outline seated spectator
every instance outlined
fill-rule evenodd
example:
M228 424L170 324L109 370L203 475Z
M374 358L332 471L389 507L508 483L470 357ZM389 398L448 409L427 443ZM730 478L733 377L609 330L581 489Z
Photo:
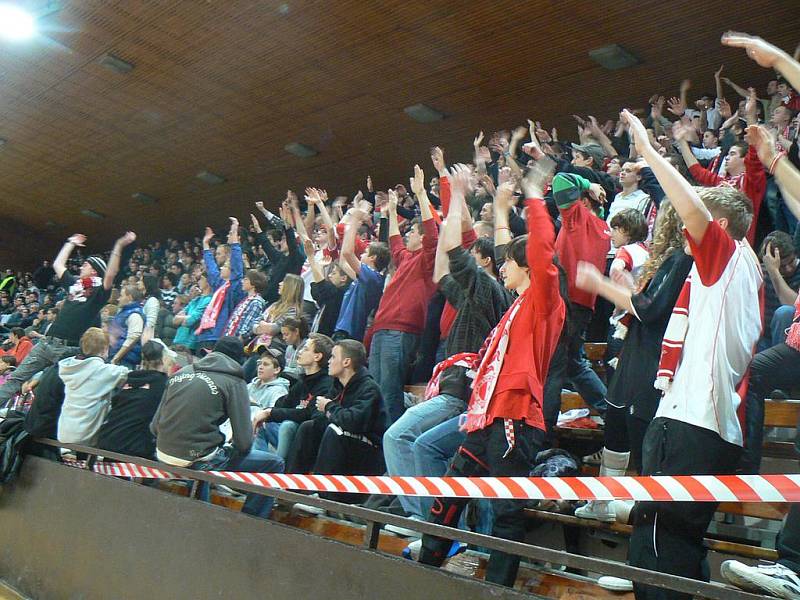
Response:
M0 352L0 356L9 355L14 357L17 365L21 364L33 347L32 341L25 335L25 331L20 327L13 327L10 332L7 340Z
M195 351L198 345L197 338L196 329L206 309L212 298L213 291L205 275L201 275L197 285L199 295L190 301L186 308L173 317L173 324L178 326L173 342L174 345L179 345L185 347L191 351Z
M307 339L309 332L308 324L304 317L288 317L283 320L281 327L281 337L286 344L285 355L285 374L293 378L301 375L302 369L297 362L297 357L300 349Z
M109 414L98 435L97 448L114 452L151 459L155 459L155 440L149 426L161 400L166 384L167 377L172 361L165 353L174 354L155 341L148 341L142 348L140 369L130 372L124 385L113 395Z
M289 381L281 376L284 365L282 356L277 350L269 349L263 352L258 360L257 375L248 385L248 392L250 400L251 408L269 409L275 406L276 402L288 394L289 386Z
M9 374L13 371L16 366L16 360L14 356L4 355L0 357L0 384L4 383Z
M312 418L316 412L315 397L330 395L334 380L328 373L328 365L334 343L329 337L313 332L298 352L297 363L304 370L296 382L291 385L287 395L277 401L274 407L265 409L256 414L253 419L253 426L256 432L254 446L255 450L265 450L271 445L275 448L278 455L285 459L289 456L292 442L300 424Z
M158 278L149 274L144 274L140 280L140 289L143 293L144 302L143 309L145 323L141 341L142 345L146 343L155 336L155 332L156 324L161 306L161 292L158 286Z
M58 423L58 441L66 443L81 444L91 446L95 445L99 431L110 409L110 399L116 388L125 382L130 371L124 366L106 363L109 347L108 337L100 328L91 327L82 335L80 342L80 355L62 359L58 364L58 373L65 386L65 396Z
M58 309L54 307L49 307L51 308L43 309L45 315L44 319L39 322L33 329L29 330L28 334L31 339L37 341L46 337L58 315Z
M277 455L252 449L253 434L250 419L250 406L247 387L240 364L243 357L243 345L239 338L221 337L209 354L181 370L169 379L163 398L149 427L156 438L156 451L158 459L167 464L201 470L226 470L250 472L283 472L284 461ZM267 519L272 506L272 499L258 494L248 493L242 512ZM224 446L225 437L218 426L229 419L232 427L232 446Z
M775 231L766 236L762 244L760 255L766 276L764 291L765 304L764 309L764 330L759 341L759 350L761 351L781 343L786 337L785 331L791 324L794 313L794 304L800 285L800 269L798 269L799 260L791 237L783 231Z
M161 280L161 286L160 291L161 301L167 309L171 309L174 301L178 294L178 291L176 287L178 281L178 277L172 272L166 272Z
M114 317L110 329L111 346L110 351L112 364L120 364L130 369L134 369L139 363L141 358L141 339L145 324L144 313L142 309L142 292L134 285L122 286L118 302L120 309Z

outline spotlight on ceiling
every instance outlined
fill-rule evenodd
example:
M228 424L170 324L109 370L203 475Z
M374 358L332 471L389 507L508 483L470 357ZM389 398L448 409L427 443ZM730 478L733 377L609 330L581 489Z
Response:
M444 114L424 104L420 103L404 108L404 112L411 118L420 123L430 123L442 120L445 116Z
M104 219L105 215L94 210L90 209L81 209L81 214L87 217L99 220Z
M120 74L126 74L131 72L135 67L135 65L111 53L107 53L98 59L98 63Z
M591 50L588 54L591 59L606 69L611 70L615 70L630 67L640 63L639 59L629 51L617 44L602 47Z
M226 180L223 176L204 170L197 174L196 177L206 183L211 184L220 184L225 182Z
M35 34L36 30L34 17L20 7L5 3L0 5L0 38L14 42L23 41L30 38Z
M158 202L157 198L145 193L141 192L137 192L132 194L132 198L144 204L155 204Z
M301 158L307 158L312 157L318 154L317 150L307 145L301 143L295 142L287 144L284 148L287 152Z

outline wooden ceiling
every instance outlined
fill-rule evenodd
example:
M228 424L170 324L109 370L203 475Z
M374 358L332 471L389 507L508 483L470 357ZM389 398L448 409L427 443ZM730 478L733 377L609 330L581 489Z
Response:
M25 44L0 41L0 137L8 141L0 149L0 265L19 264L54 254L63 238L77 230L90 236L89 250L103 250L126 228L135 229L145 241L198 234L206 224L221 226L230 213L245 219L256 199L275 205L289 188L324 187L332 194L352 194L370 173L379 188L406 181L415 162L431 171L427 148L438 143L446 149L448 160L469 160L474 133L524 123L529 116L558 127L563 140L576 137L570 113L612 117L621 106L642 106L652 93L675 94L681 78L692 77L696 91L713 90L713 72L722 62L733 81L763 85L770 74L747 60L743 52L719 46L719 36L728 28L757 33L791 51L800 40L800 8L796 0L621 2L495 0L491 2L326 0L61 0L61 9L41 20L41 35ZM588 50L613 43L620 44L642 59L640 66L608 72L588 59ZM444 121L421 125L404 114L403 108L423 102L448 115ZM115 73L97 62L108 52L136 65L130 74ZM289 142L305 143L320 151L314 158L299 159L283 150ZM226 183L212 186L194 177L203 169L225 176ZM138 191L158 198L157 205L142 204L131 197ZM105 214L101 221L81 214L83 208Z

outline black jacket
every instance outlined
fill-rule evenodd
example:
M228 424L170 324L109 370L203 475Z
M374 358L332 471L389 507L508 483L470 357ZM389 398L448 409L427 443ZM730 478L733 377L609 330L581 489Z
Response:
M105 422L100 429L97 447L119 453L151 459L155 456L155 438L151 432L149 426L161 400L166 384L167 376L163 372L148 370L131 371L125 384L114 396L111 401L111 409Z
M319 282L312 282L310 286L311 294L322 312L317 331L322 334L332 336L339 316L343 299L346 292L349 286L337 287L326 278Z
M59 375L57 362L43 371L35 391L35 398L25 418L25 429L34 437L57 439L57 427L65 395L64 384ZM71 352L64 355L63 358L74 356L77 352Z
M269 421L280 422L288 420L301 423L312 418L320 413L316 409L316 396L330 397L333 389L333 378L328 375L326 371L321 371L310 375L303 375L290 387L287 395L277 401L271 412Z
M387 417L380 388L366 369L362 367L353 376L344 387L337 381L334 385L334 394L333 401L326 406L325 415L329 422L350 433L363 435L376 445L380 447L386 427Z
M262 232L256 235L256 241L263 249L270 263L267 286L263 294L268 305L274 303L279 299L278 287L288 272L299 275L306 257L299 251L293 228L284 229L285 238L288 246L289 254L285 255L274 247L266 234Z

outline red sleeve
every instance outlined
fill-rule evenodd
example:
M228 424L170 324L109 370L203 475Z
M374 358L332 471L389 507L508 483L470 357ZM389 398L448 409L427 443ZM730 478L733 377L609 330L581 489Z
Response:
M442 212L443 216L446 217L449 211L449 206L451 195L449 180L447 177L440 177L439 182L439 190L440 194L439 196L441 204Z
M552 220L548 213L543 199L526 199L527 209L528 232L526 250L526 256L531 276L531 289L536 299L535 305L538 311L552 311L561 300L560 295L558 269L553 263L555 232Z
M747 239L751 245L755 245L755 233L761 205L765 194L767 183L766 173L763 165L754 147L750 146L747 154L745 158L745 171L743 181L742 191L746 194L751 201L753 206L753 219L747 234Z
M400 266L408 253L401 235L396 234L389 237L389 243L392 260L397 268Z
M467 231L462 233L462 244L461 244L463 248L469 250L475 242L477 240L477 236L473 228L471 228Z
M422 245L423 258L422 261L423 269L432 277L435 260L435 255L438 242L438 227L434 219L433 218L422 221L423 236Z
M631 271L633 270L633 260L629 251L625 247L621 247L623 248L618 249L615 256L615 260L621 260L624 264L626 270Z
M701 242L696 242L686 231L685 234L693 255L702 284L709 287L718 281L734 253L736 246L734 241L720 226L718 222L712 220L706 229Z
M710 187L714 187L718 185L722 182L722 178L715 173L704 168L700 164L695 164L688 168L693 178L701 185Z

